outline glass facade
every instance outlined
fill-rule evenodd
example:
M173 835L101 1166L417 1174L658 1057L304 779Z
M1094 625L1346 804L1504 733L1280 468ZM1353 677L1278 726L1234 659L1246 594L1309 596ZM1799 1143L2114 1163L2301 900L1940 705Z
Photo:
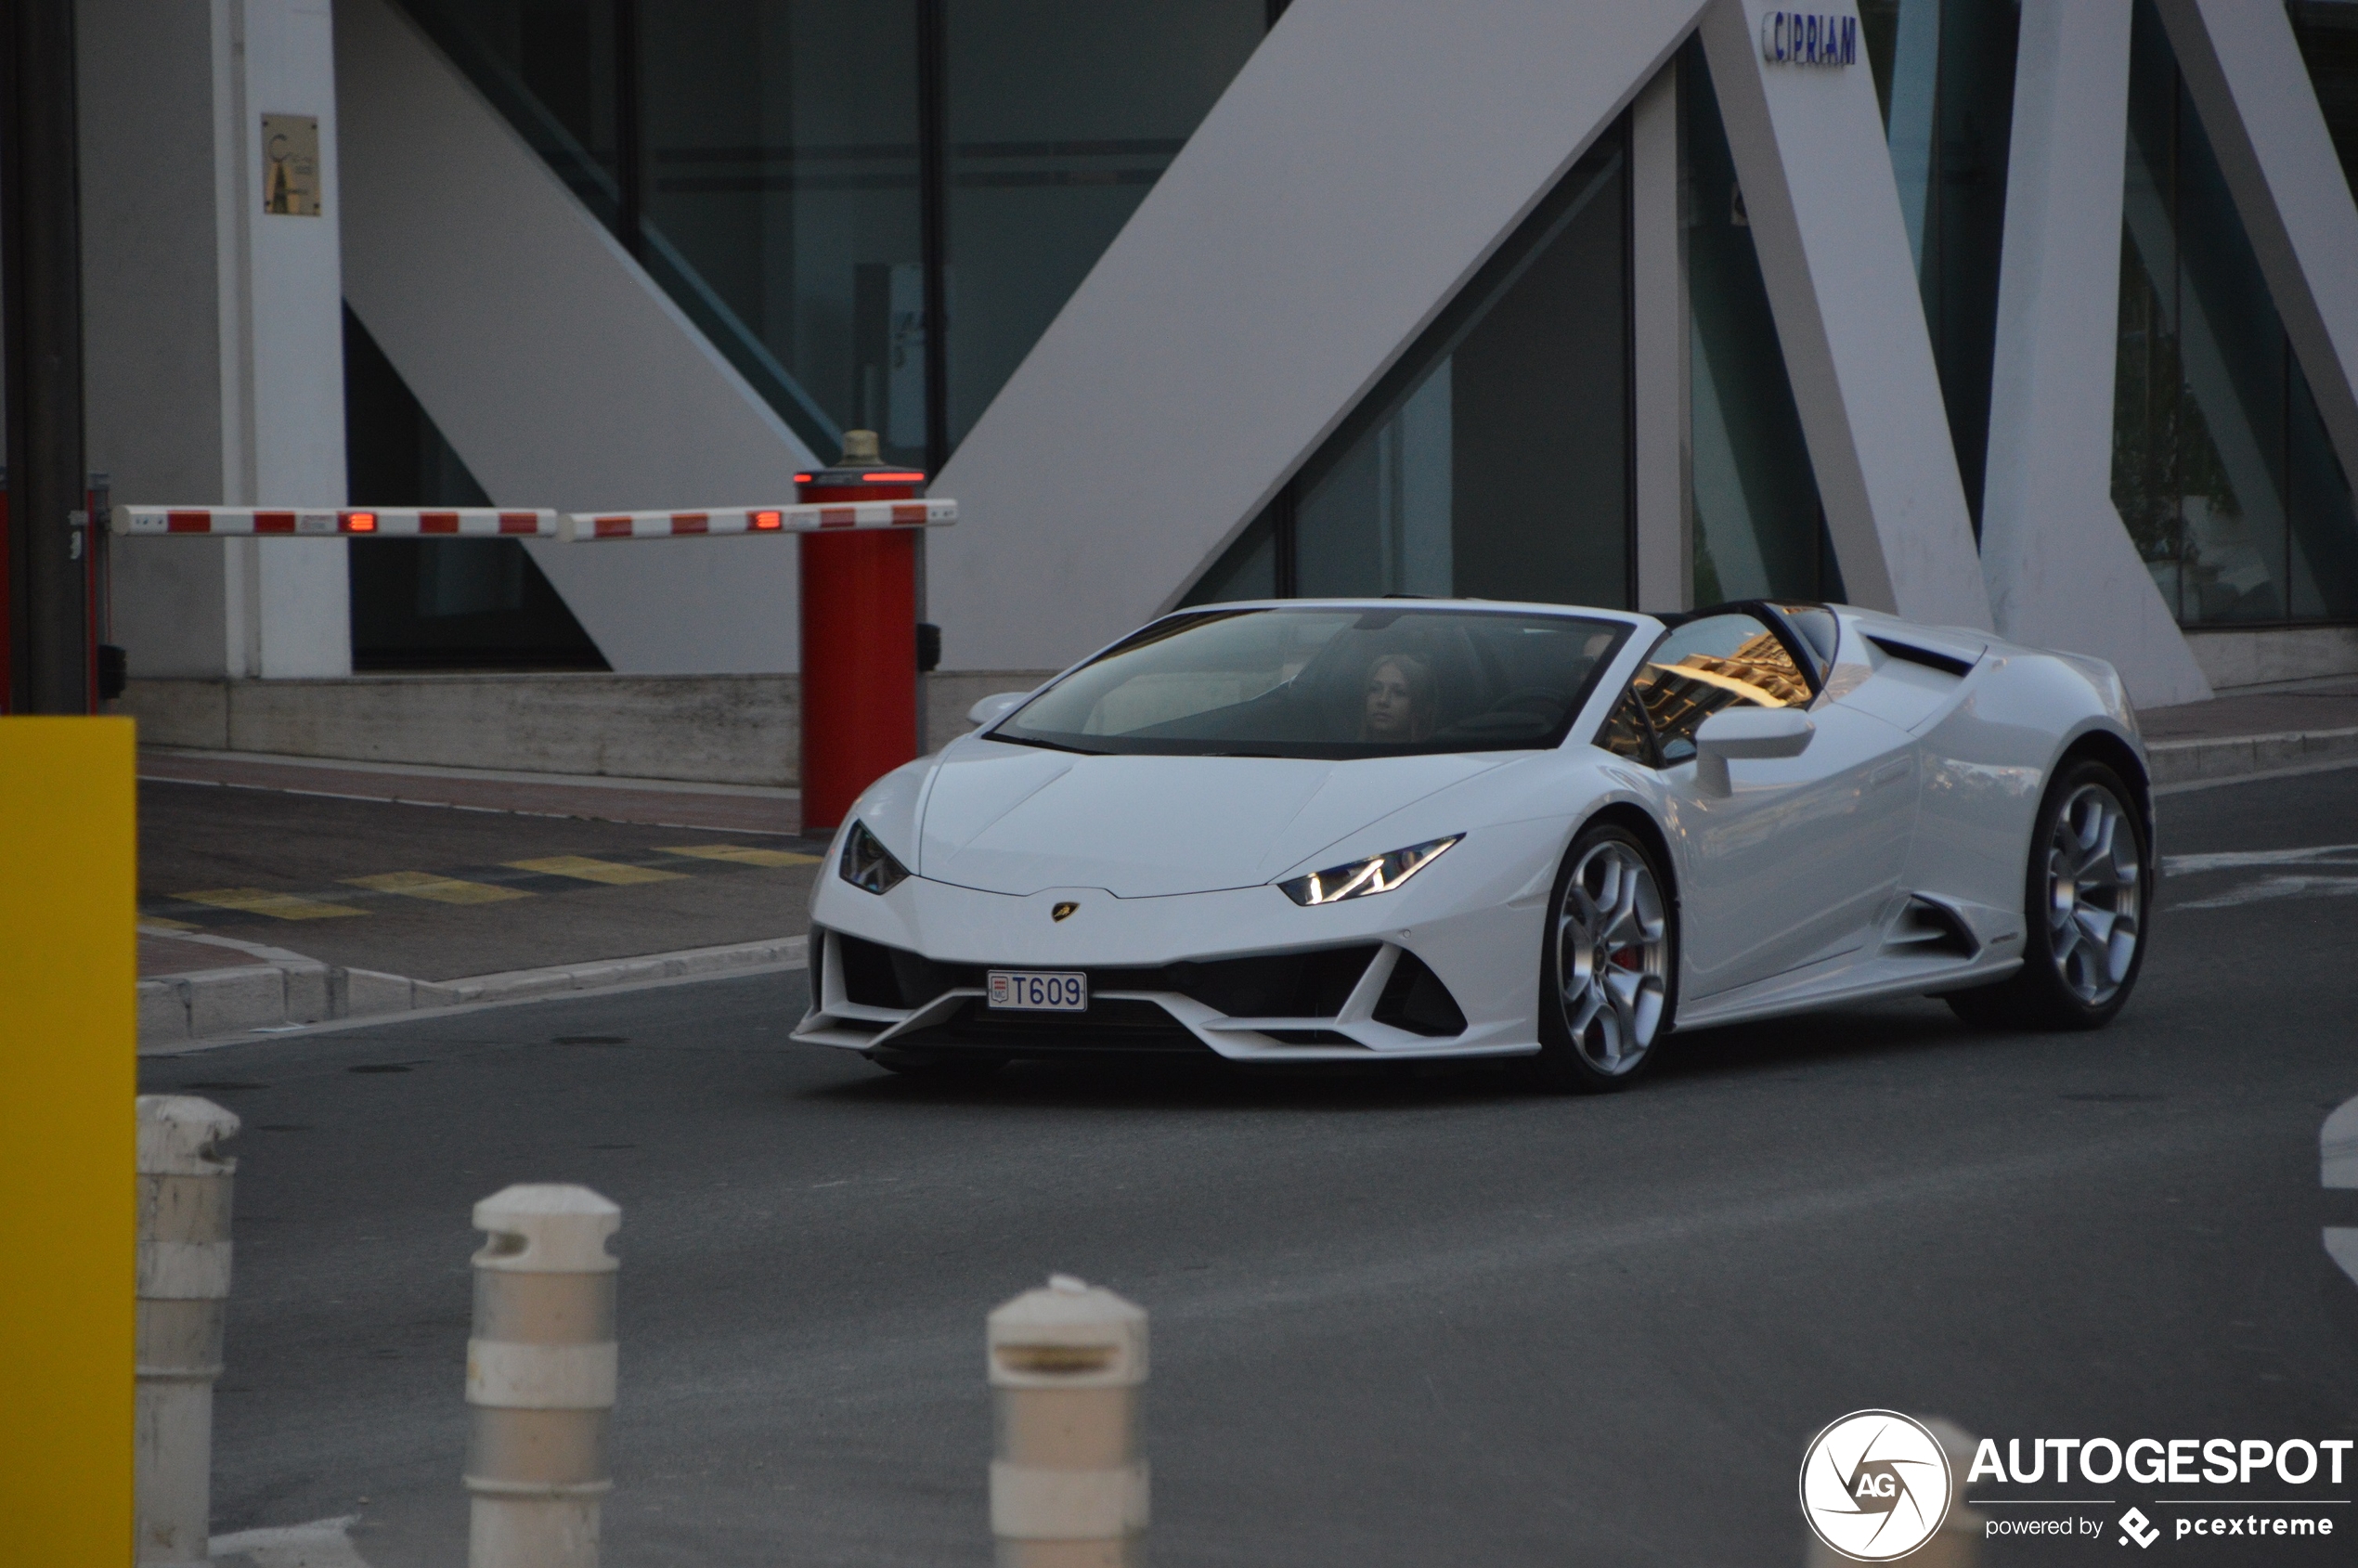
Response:
M1693 525L1693 602L1700 606L1746 598L1843 599L1843 589L1728 142L1700 42L1691 41L1678 57L1682 202L1689 305L1691 486Z
M2358 0L2289 0L2287 9L2311 78L2347 179L2358 194Z
M1617 606L1630 603L1632 502L1629 404L1628 165L1625 122L1574 167L1188 596L1187 603L1262 596L1447 595Z
M1861 0L1861 22L1886 127L1889 152L1968 508L1977 530L1985 473L2020 0Z
M604 659L520 543L512 539L386 539L353 544L347 551L353 661L356 670L478 668L604 669ZM349 309L343 313L348 494L381 506L485 506L491 501Z
M1036 0L1019 8L949 5L946 0L405 0L411 13L821 458L833 458L845 427L877 429L889 460L938 468L997 393L1265 32L1269 0L1178 0L1161 5Z
M2349 482L2332 448L2151 0L2138 0L2133 29L2116 393L2113 499L2164 597L2185 626L2358 618L2358 536Z

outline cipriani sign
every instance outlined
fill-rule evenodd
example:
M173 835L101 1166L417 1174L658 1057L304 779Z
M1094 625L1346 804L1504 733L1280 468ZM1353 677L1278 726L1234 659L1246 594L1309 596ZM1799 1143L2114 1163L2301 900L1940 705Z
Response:
M1766 12L1762 21L1761 39L1764 60L1806 65L1845 67L1856 62L1858 21L1855 16L1780 11Z

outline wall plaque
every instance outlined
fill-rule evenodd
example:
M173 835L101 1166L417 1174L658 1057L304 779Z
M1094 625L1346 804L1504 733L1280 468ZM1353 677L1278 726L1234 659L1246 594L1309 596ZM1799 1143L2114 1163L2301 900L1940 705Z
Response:
M265 113L262 117L263 167L263 211L268 214L317 216L321 214L318 120L316 116Z

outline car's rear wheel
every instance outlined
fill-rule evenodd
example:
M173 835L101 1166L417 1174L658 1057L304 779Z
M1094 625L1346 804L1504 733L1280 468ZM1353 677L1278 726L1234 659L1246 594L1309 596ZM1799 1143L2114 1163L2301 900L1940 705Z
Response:
M1947 1001L1963 1020L1976 1026L2054 1031L2102 1028L2129 999L2141 968L2152 888L2145 830L2130 788L2110 766L2084 758L2064 768L2047 791L2035 824L2026 874L2026 950L2021 969L1997 985L1948 994Z
M1602 823L1584 829L1567 853L1554 883L1541 959L1540 1051L1527 1068L1536 1084L1557 1092L1602 1092L1625 1087L1649 1068L1671 1025L1676 988L1676 921L1652 849L1617 823Z

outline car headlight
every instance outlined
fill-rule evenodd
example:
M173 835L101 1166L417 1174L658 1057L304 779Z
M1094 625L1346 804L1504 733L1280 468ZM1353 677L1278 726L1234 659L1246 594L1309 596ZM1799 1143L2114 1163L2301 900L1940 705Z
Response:
M1462 838L1461 833L1281 882L1278 887L1299 905L1316 905L1383 893L1399 887Z
M864 824L855 820L845 840L838 865L841 879L872 894L883 895L912 874L898 862Z

